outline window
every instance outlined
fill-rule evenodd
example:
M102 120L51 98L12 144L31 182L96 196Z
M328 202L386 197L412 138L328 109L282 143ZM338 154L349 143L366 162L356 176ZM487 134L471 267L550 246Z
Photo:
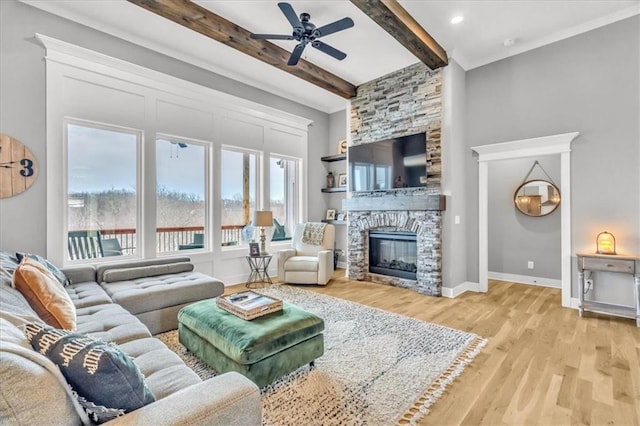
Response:
M181 139L159 136L156 142L156 194L157 198L156 213L156 244L158 253L205 248L207 242L205 236L210 234L206 231L206 179L207 149L205 145Z
M271 156L269 164L270 182L270 189L269 194L270 204L270 208L273 213L274 221L273 237L271 241L286 240L291 238L294 225L299 222L299 201L298 184L299 160L280 156Z
M68 259L72 260L136 254L139 210L137 177L138 173L138 148L142 133L114 127L83 124L69 122L66 127L67 147L67 219Z
M254 238L253 228L248 226L256 210L257 200L258 152L229 147L224 147L221 152L221 246L233 246L247 243Z

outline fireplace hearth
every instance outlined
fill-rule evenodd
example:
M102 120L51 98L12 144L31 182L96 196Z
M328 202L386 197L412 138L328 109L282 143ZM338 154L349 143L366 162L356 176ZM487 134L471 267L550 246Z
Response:
M413 280L417 279L417 243L416 232L369 230L369 272L384 275Z

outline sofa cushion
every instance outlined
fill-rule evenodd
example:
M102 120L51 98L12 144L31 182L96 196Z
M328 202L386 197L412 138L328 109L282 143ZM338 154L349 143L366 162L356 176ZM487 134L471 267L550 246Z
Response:
M75 329L76 323L76 315L75 308L69 296L53 275L45 266L38 262L25 256L14 273L14 283L16 287L25 297L34 310L37 312L39 317L48 324L57 328L62 328L71 330Z
M286 260L285 265L285 271L295 271L318 272L318 257L310 256L294 256Z
M0 280L0 311L16 316L18 316L28 320L27 322L31 322L39 320L38 314L35 311L29 304L22 293L17 289L11 286L11 282L4 280Z
M111 342L119 344L131 341L137 339L150 337L151 335L147 327L143 324L133 315L117 304L109 303L111 304L95 305L89 306L77 309L77 332L89 334L94 337L106 342Z
M43 424L45 418L47 424L64 424L68 425L84 423L88 423L88 419L73 397L72 393L60 371L51 360L33 350L27 338L20 329L5 319L0 317L0 424L11 424L28 425Z
M161 265L153 265L129 268L125 268L109 269L104 272L103 277L103 282L109 283L114 282L132 280L139 278L170 274L193 271L194 265L189 262L179 262Z
M131 358L114 345L110 345L83 334L70 332L34 323L26 326L26 334L35 350L51 359L60 369L69 384L78 395L78 399L93 421L101 423L128 412L131 412L156 400L145 384L143 375Z
M70 280L67 278L63 272L45 258L36 254L16 252L16 257L18 261L22 261L22 258L27 257L31 259L36 261L46 267L53 275L60 284L64 286L71 284Z
M66 290L75 307L78 308L103 304L108 304L113 303L111 299L101 286L94 282L86 282L82 283L69 285Z
M103 283L102 286L114 302L119 304L131 313L136 314L159 310L168 307L216 297L224 291L224 284L220 281L209 276L196 272L184 272L158 276L139 278L132 280L108 283Z
M138 367L145 377L145 382L158 401L159 400L178 391L200 382L201 380L194 371L187 367L181 359L173 352L166 347L164 343L157 339L153 338L146 338L129 342L119 346L122 351L131 356Z
M13 274L19 263L14 253L4 252L0 252L0 283L12 283Z
M96 271L96 281L101 284L104 280L104 273L109 270L114 269L135 268L156 265L160 265L184 262L190 262L190 258L185 256L180 257L151 259L141 260L137 260L129 262L119 262L116 264L102 264L97 266Z

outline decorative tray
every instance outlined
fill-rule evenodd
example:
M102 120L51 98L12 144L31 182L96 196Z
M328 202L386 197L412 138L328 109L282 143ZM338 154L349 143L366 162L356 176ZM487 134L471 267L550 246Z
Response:
M225 296L221 296L216 299L216 302L219 307L245 320L250 320L275 312L282 310L283 305L282 300L273 298L250 291L245 291Z

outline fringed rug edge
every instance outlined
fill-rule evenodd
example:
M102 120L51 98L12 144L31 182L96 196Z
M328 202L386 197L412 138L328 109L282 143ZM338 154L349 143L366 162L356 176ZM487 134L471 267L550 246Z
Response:
M483 347L488 343L488 339L483 338L479 336L475 336L467 346L456 358L451 364L429 387L396 422L396 425L410 425L415 426L419 420L423 418L429 412L429 408L443 395L446 389L464 370L480 352Z

